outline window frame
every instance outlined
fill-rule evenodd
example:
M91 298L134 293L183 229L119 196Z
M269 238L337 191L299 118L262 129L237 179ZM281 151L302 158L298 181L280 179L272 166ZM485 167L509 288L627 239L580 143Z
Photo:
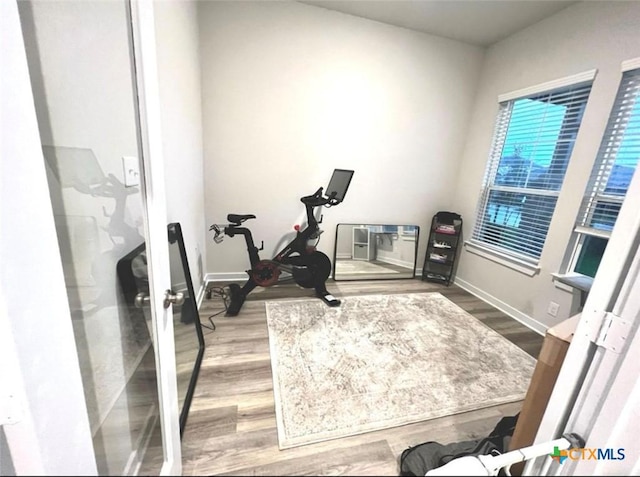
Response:
M593 217L599 204L611 205L616 204L621 208L628 192L628 187L623 195L606 193L604 191L611 175L611 170L607 170L605 166L610 161L607 156L611 155L609 151L605 152L604 147L605 142L612 143L611 122L621 113L617 107L621 92L625 90L625 74L633 71L636 78L640 76L640 58L622 62L621 75L617 90L598 149L592 165L590 175L584 191L568 246L568 258L563 269L565 273L581 273L575 271L582 253L585 240L589 237L603 238L609 240L612 231L583 225L591 223ZM606 171L599 174L606 175L606 181L592 183L597 168ZM629 115L622 129L624 135L633 116ZM635 107L640 101L640 92L634 102ZM615 165L618 154L617 150L611 164ZM619 214L619 210L615 216L614 227ZM640 116L633 119L640 120ZM640 162L635 167L636 171ZM589 205L585 206L587 200Z
M592 86L598 70L590 70L585 72L498 96L498 111L488 161L485 167L484 177L475 215L475 222L472 231L472 237L464 243L467 250L531 276L537 272L549 230L547 229L537 257L517 252L511 248L489 243L478 238L486 224L484 218L488 209L492 191L500 191L538 197L555 197L553 211L555 211L561 190L561 186L556 189L552 189L506 186L496 184L496 179L503 154L509 128L512 120L511 115L516 101L522 99L532 99L573 87L578 87L582 84ZM562 185L573 151L573 147L566 158L566 165L562 173ZM564 123L560 128L559 139L572 129L565 129ZM582 117L580 123L573 133L573 145L579 133ZM582 106L582 116L588 102L588 94ZM560 144L560 140L555 140L554 149ZM502 121L506 121L506 128L502 129ZM549 221L550 226L553 216L552 211ZM504 114L509 115L505 120ZM505 114L505 108L509 109Z

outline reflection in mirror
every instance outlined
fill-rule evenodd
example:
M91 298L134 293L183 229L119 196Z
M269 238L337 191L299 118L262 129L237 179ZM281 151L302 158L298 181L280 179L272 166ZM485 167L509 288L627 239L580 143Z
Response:
M338 224L336 231L336 236L333 266L333 280L353 280L414 278L415 272L419 231L419 227L415 225L377 224Z
M184 294L183 305L173 305L173 317L176 363L178 401L180 412L180 433L183 434L204 351L204 341L194 292L180 224L174 223L168 225L169 254L172 292ZM129 305L131 320L135 322L146 322L149 336L153 337L150 311L147 304L136 303L136 296L149 296L149 279L145 244L143 243L118 262L118 275L125 298Z

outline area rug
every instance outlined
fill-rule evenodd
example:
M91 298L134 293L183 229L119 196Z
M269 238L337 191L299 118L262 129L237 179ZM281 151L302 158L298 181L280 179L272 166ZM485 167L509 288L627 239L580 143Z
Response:
M535 365L535 359L439 293L412 293L404 294L345 297L340 307L330 308L318 299L270 301L266 303L279 447L283 449L407 424L524 399Z

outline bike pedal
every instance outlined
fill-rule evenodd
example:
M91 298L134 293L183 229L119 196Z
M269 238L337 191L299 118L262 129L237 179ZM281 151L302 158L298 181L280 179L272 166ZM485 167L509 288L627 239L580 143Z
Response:
M317 296L325 303L329 306L332 307L336 307L340 305L342 301L338 299L329 293L324 293L326 294L318 294Z

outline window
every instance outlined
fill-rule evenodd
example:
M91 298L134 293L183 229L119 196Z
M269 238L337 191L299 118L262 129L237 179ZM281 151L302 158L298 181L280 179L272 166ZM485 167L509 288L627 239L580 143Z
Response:
M494 137L478 207L478 211L471 242L535 265L540 257L590 91L594 73L589 78L581 77L579 82L573 79L573 84L565 84L543 92L539 91L501 101L494 132Z
M594 165L579 211L574 232L574 254L568 269L594 278L626 194L640 157L640 68L624 73Z
M415 225L405 225L401 227L400 237L401 235L402 240L407 241L416 241L418 235L419 227Z
M402 235L414 236L417 235L418 227L419 226L413 225L406 225L402 226Z

